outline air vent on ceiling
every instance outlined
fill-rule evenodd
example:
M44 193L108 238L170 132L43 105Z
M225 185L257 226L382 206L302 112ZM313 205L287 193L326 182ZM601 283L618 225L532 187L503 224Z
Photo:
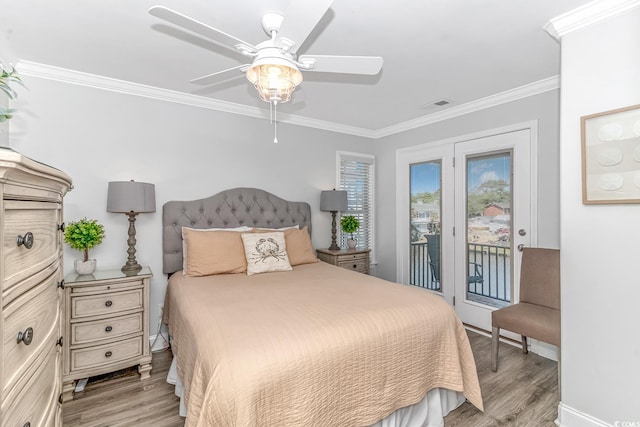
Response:
M420 106L421 109L423 109L427 110L432 109L441 108L450 104L454 101L449 100L451 99L442 98L442 99L437 100L426 103Z

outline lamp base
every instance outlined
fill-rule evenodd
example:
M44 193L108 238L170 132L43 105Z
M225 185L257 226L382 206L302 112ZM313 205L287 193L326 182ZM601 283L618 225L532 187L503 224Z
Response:
M328 249L331 250L339 250L341 249L337 244L336 217L337 211L330 211L332 215L332 240L331 244Z
M141 271L142 267L140 264L130 264L128 263L123 266L122 265L121 271L126 275L134 275Z
M136 240L135 236L136 236L135 224L137 212L127 212L129 222L128 237L127 243L128 247L127 254L128 252L128 258L125 264L120 270L126 275L134 275L138 273L142 268L142 267L137 261L135 257L136 250L135 248Z

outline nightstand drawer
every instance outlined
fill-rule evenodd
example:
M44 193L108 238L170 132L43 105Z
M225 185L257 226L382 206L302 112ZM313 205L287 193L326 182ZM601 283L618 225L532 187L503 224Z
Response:
M103 366L112 365L116 363L141 356L143 353L143 336L133 338L113 343L81 349L71 350L71 370L80 370L89 368L93 369Z
M338 259L338 263L354 261L366 261L368 257L368 253L360 253L356 254L351 254L339 255L337 259Z
M143 289L136 289L129 291L117 292L87 296L71 296L71 318L74 319L111 315L130 310L143 309Z
M75 323L71 325L71 345L81 345L91 343L102 340L107 340L135 333L142 333L143 329L143 319L142 312L134 314L96 321Z
M358 258L351 260L344 260L340 259L337 265L342 268L360 272L367 272L366 257L364 259Z
M85 286L76 286L72 288L71 292L73 295L80 294L88 295L89 294L96 294L121 291L143 287L143 280L133 280L120 283L113 283L98 285L93 284Z

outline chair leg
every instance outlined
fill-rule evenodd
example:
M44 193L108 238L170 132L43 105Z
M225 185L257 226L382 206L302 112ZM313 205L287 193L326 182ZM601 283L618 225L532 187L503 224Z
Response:
M528 354L528 347L527 338L526 336L522 336L522 348L523 354Z
M494 327L492 329L492 333L491 356L491 368L493 372L497 372L497 364L499 348L499 338L500 328Z

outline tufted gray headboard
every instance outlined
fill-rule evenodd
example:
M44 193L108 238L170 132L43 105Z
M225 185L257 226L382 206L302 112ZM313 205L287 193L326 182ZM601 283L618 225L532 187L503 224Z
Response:
M311 212L309 204L305 202L289 202L263 190L252 188L233 188L204 199L189 201L171 201L164 204L163 209L163 273L171 274L182 269L183 263L183 251L181 230L183 226L202 229L211 228L227 228L241 226L276 228L298 225L302 228L306 225L311 234Z

